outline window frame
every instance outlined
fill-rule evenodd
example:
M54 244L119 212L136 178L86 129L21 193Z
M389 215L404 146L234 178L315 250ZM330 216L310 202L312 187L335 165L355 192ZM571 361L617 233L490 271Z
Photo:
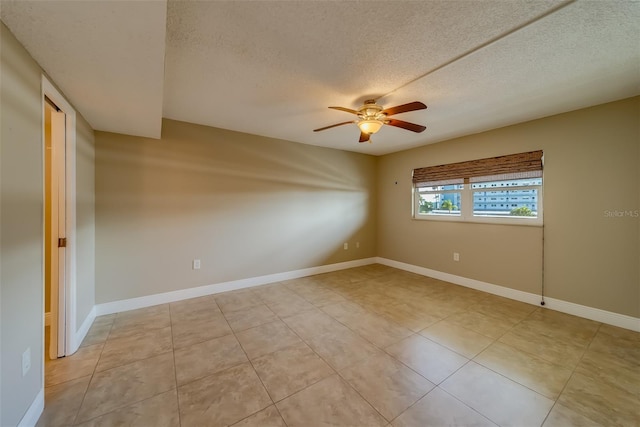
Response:
M426 217L431 220L463 221L463 207L465 203L464 198L464 188L447 190L433 191L427 191L431 194L460 194L461 205L459 210L460 214L459 215L451 214L421 214L419 211L419 207L420 192L417 186L413 184L414 206L413 215L415 219L427 219L425 218L416 218L417 216Z
M412 197L413 201L412 218L416 220L480 223L491 224L510 225L543 226L543 196L544 178L541 176L542 185L534 185L514 187L509 188L528 189L537 189L537 217L499 216L483 216L475 215L473 208L474 192L484 190L474 190L471 183L464 182L462 189L456 190L445 190L441 192L431 192L434 193L461 193L461 198L460 215L432 215L419 213L419 205L420 193L416 184L412 184ZM500 182L505 180L497 180L492 182ZM498 190L501 191L509 191L507 190Z

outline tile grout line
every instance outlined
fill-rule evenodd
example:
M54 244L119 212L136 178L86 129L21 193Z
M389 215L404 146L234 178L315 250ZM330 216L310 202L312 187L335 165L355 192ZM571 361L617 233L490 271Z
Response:
M333 375L336 375L363 399L364 402L370 407L384 420L388 423L390 423L367 399L347 381L343 378L339 371L320 355L316 352L314 348L295 331L287 323L283 318L276 314L280 320L282 322L306 345L322 360L334 371L334 374L330 375L304 387L304 388L278 401L280 402L292 396L301 392ZM319 310L323 313L339 323L341 323L316 306L314 304L314 308ZM292 317L302 313L298 313L293 315L284 317ZM353 362L355 363L342 369L345 369L359 362ZM285 285L289 291L294 292ZM366 359L368 357L364 357L360 362ZM302 297L305 301L310 302L303 297ZM276 409L278 409L276 404Z
M280 417L287 426L286 420L284 422L284 418L277 407L274 400L257 371L251 359L238 338L235 331L231 326L229 322L214 297L214 301L221 313L236 341L245 355L247 360L251 366L256 376L259 380L263 388L267 394L272 403L266 407L262 408L255 412L248 415L248 416L238 420L233 423L232 425L236 424L264 410L270 406L273 405ZM259 325L255 327L262 326L263 325ZM245 330L253 329L249 328ZM240 364L234 366L239 366ZM285 326L289 326L285 324Z
M282 323L286 325L288 329L300 339L317 357L321 360L334 372L333 375L338 373L336 369L326 360L319 354L315 350L307 341L294 330L290 327L283 317L274 312L276 316ZM287 398L292 396L325 379L329 377L328 376L306 386L302 389L278 401L279 403ZM293 315L284 317L292 317L302 313L298 313ZM261 299L264 304L269 308L267 304Z
M437 323L434 323L416 332L412 329L406 328L387 318L382 314L363 306L359 302L358 295L352 296L335 291L330 285L341 286L338 281L334 284L325 284L318 282L318 288L322 290L326 290L340 296L345 301L330 304L340 304L344 302L356 305L372 316L383 319L388 322L408 330L410 333L407 337L401 338L384 347L379 346L374 343L362 335L347 324L341 321L324 310L329 304L315 305L310 299L321 301L313 296L305 297L300 294L283 282L278 283L289 292L305 301L320 313L327 316L350 331L356 336L371 344L376 349L416 374L435 385L433 387L409 406L400 412L394 419L387 422L390 423L404 414L437 388L476 413L486 419L490 419L445 390L441 385L446 381L457 373L471 362L476 363L491 372L500 376L533 392L534 393L553 401L553 403L543 419L541 425L546 422L556 406L561 403L559 401L566 391L570 382L574 378L577 373L577 369L591 349L596 338L602 329L603 324L599 322L597 327L587 343L583 344L582 350L579 354L577 361L571 368L571 373L555 399L551 399L526 385L488 367L477 361L479 356L498 343L546 363L559 366L557 362L552 362L536 354L518 348L500 341L506 335L510 333L518 334L517 328L529 321L536 321L536 314L540 309L539 307L533 310L525 316L509 327L496 338L490 337L483 333L477 332L464 326L456 324L460 328L473 332L491 339L490 343L484 347L471 358L461 355L467 361L446 377L436 384L388 352L387 348L396 344L415 335L431 342L455 353L460 354L456 351L425 336L420 334L421 331ZM261 302L280 322L284 323L288 330L297 337L310 349L312 353L326 364L330 369L332 373L323 378L313 382L283 398L276 402L267 389L264 382L258 373L253 362L249 357L237 336L236 331L230 327L229 321L220 309L215 297L213 300L218 309L225 321L230 331L227 335L233 335L245 355L246 359L257 376L284 424L287 425L282 414L277 406L278 403L295 395L334 375L349 386L354 391L385 421L386 419L353 385L342 376L341 372L363 363L363 362L372 357L377 357L376 354L372 355L367 355L358 361L345 367L340 371L337 370L330 364L304 339L285 321L283 317L274 312L268 304L258 294L258 298ZM109 325L109 330L104 341L97 344L102 344L97 360L89 377L89 381L83 393L77 411L76 409L72 424L76 424L82 408L85 403L86 398L97 373L97 368L104 354L107 345L111 340L117 318L123 313L117 313ZM384 297L384 286L377 286L376 281L381 278L392 274L393 271L389 272L372 277L366 277L356 281L347 283L344 286L354 284L363 286L368 290L372 290ZM177 392L178 388L176 364L176 349L174 345L173 325L171 305L167 303L169 310L170 330L174 372L174 379L178 409L178 420L181 425L180 406L179 396ZM475 312L473 309L491 297L491 295L481 291L477 291L487 295L482 298L469 304L464 306L464 308L450 314L438 320L440 322L447 320L453 323L451 319L454 316L461 313ZM132 402L104 413L83 422L87 422L122 409L126 408L153 398L163 393L158 393L154 395L133 403ZM160 354L156 354L145 358L126 363L106 369L99 372L104 372L134 363L158 356ZM424 297L426 301L435 299L432 294L422 294L418 292L414 294L420 297ZM234 421L234 424L242 421L269 407L267 406L240 420ZM288 346L263 355L259 357L266 356L293 346ZM487 317L499 320L500 316L493 316L479 312L478 313ZM412 283L408 282L406 285L408 290L413 290ZM407 298L411 298L411 294L404 295L401 291L398 295ZM546 335L536 329L532 331L537 335ZM218 372L221 372L236 367L240 364L237 364ZM558 339L555 333L548 337L554 340ZM319 276L326 276L331 280L331 273L327 273ZM82 377L58 383L62 384L82 378ZM265 324L265 323L245 329L246 330L259 327ZM303 312L284 317L297 316ZM194 345L211 340L205 340L191 345ZM203 377L195 379L190 382L199 380L209 375ZM393 299L401 302L405 300L395 298ZM350 280L350 276L345 276L345 280ZM419 311L419 306L414 309ZM505 310L510 306L506 305ZM560 334L561 339L564 334ZM216 337L212 339L221 338L222 337ZM352 320L348 323L353 324ZM216 373L210 375L216 375Z
M359 363L376 356L374 355L372 356L367 356L357 362L338 370L332 367L339 378L349 386L353 390L377 413L388 423L392 423L392 420L387 420L387 418L375 408L375 406L367 399L347 380L343 376L340 371L347 369L353 366L357 363ZM307 300L310 304L314 305L315 308L319 310L325 315L329 316L333 320L344 326L359 337L363 339L368 342L384 354L387 355L404 366L404 363L398 360L393 356L388 354L385 349L378 346L366 338L362 336L357 332L341 321L330 314L324 311L322 307L315 306L311 301ZM376 313L374 313L347 297L343 297L350 303L357 305L369 313L374 314L380 316ZM427 379L419 373L407 366L411 370L430 383L435 385L434 383ZM417 400L411 406L428 394L433 388L432 388ZM410 336L414 335L415 333L409 329L403 327L411 332ZM402 338L397 341L389 345L392 345L406 338ZM363 279L360 283L366 281L370 279ZM409 408L406 408L399 416ZM396 326L402 327L400 324ZM311 346L309 347L315 352ZM320 357L322 358L319 354L315 353ZM311 385L304 388L310 387ZM290 289L293 293L294 291ZM335 304L340 304L339 302ZM302 297L303 298L306 300L306 298ZM294 331L293 332L297 334L298 334ZM328 363L327 361L324 362ZM302 337L299 338L302 339Z
M452 349L450 349L447 347L428 338L423 336L418 333L417 335L422 337L453 352L467 359L466 362L459 367L435 385L435 387L426 394L428 394L437 388L453 398L468 408L494 424L499 425L495 421L491 419L487 416L481 413L474 408L468 405L457 397L448 392L447 390L441 387L443 383L472 362L476 363L478 362L474 362L473 358L468 358ZM494 341L482 350L475 355L474 358L486 349L497 341L495 338ZM410 409L408 407L405 411L396 417L397 418ZM419 401L416 401L411 407L415 405Z
M169 304L169 316L171 332L171 338L172 350L174 373L174 377L176 396L177 409L178 423L179 426L182 426L180 401L178 389L177 370L176 360L175 355L176 350L174 342L173 329L173 319L172 315L171 304Z
M556 364L529 352L522 350L500 341L499 340L508 333L514 330L516 327L524 322L538 310L534 309L526 316L514 324L511 328L506 331L499 337L495 339L493 343L488 346L480 352L473 358L472 361L496 374L525 388L550 400L553 400L553 404L545 416L541 423L541 427L549 415L561 393L560 393L556 399L551 399L526 385L519 382L476 361L475 358L477 357L493 344L498 343L502 344L524 353L534 358L556 365ZM497 424L494 420L490 420Z
M490 371L526 388L554 402L542 421L541 426L545 423L551 412L556 405L578 366L591 343L597 334L602 324L600 324L590 341L585 347L578 361L571 370L571 374L565 383L562 389L558 394L556 398L552 399L526 385L519 382L499 372L476 361L475 360L484 350L473 358L474 363L477 363ZM502 344L524 353L536 359L564 368L564 367L554 362L549 361L537 355L510 345L506 343L500 342ZM525 317L518 322L510 329L497 339L491 345L497 343L500 338L521 324L522 324L535 313L539 309L535 309Z
M431 381L415 370L407 365L403 362L387 352L386 348L414 335L419 335L419 334L410 329L396 323L384 317L378 313L373 312L362 306L356 302L351 300L349 296L348 300L362 308L364 310L376 315L382 317L386 320L399 326L411 332L410 336L400 339L393 343L389 344L389 346L382 348L378 347L375 343L370 343L387 355L416 374L435 386L421 396L414 402L410 406L406 408L399 414L391 420L387 420L373 405L373 404L366 399L362 394L345 379L342 376L338 371L338 375L368 403L375 410L379 413L381 417L387 421L389 425L395 420L430 393L436 388L438 388L438 385ZM329 314L325 312L325 313L339 322L340 321ZM468 363L469 359L465 364ZM357 334L354 330L353 332ZM463 368L461 366L459 369ZM363 337L363 339L367 339ZM348 327L347 325L344 326Z
M114 325L116 316L111 323L110 329L106 339L102 344L101 350L95 365L91 374L91 377L83 394L82 398L72 422L72 425L76 425L78 420L77 420L89 390L93 381L96 370L101 357L105 347Z
M401 325L397 325L411 332L407 337L401 338L385 347L381 347L362 336L356 331L351 328L320 308L322 312L349 329L354 333L371 344L383 353L418 375L422 378L428 381L436 387L449 377L459 370L471 360L465 356L445 346L419 334L419 333L403 327ZM427 378L422 374L392 354L387 351L387 348L413 336L417 336L425 339L433 343L451 351L467 359L467 361L457 369L454 372L438 383L436 383ZM372 312L361 306L355 302L348 301L359 306L373 314L379 316L379 314ZM374 356L362 358L361 362L371 357L376 357ZM350 365L342 369L346 369L354 365ZM423 396L417 400L421 400L424 396ZM425 396L430 392L430 391L425 394ZM340 375L338 370L338 375Z
M104 413L95 416L82 422L83 423L96 419L102 416L107 415L119 410L126 408L153 398L170 390L168 390L163 392L154 394L144 399L129 403L123 406L118 407ZM162 353L128 362L100 371L101 372L105 372L135 363L146 360L169 353L168 351ZM109 339L115 321L115 317L111 327L110 332L107 338L103 343L102 351L94 368L94 371L91 375L91 381L93 380L93 376L97 373L96 370L105 347ZM91 382L90 382L83 396L83 403L90 386ZM80 408L74 419L74 425L76 425L78 414L79 416ZM145 333L144 331L139 333L131 335L132 336L141 335ZM166 327L161 328L153 328L154 332L159 329L165 329ZM119 337L113 339L127 338L127 336L123 337ZM174 372L175 370L175 360L174 362ZM177 391L177 384L176 389Z
M454 395L450 393L445 389L438 386L438 387L441 391L445 393L468 408L482 417L488 420L497 426L499 426L499 424L487 416L483 414L474 408L468 405L464 402Z
M273 401L280 414L279 410L276 404L292 396L301 392L333 375L338 375L337 370L326 360L319 354L315 350L309 343L294 330L288 325L284 318L274 312L279 321L280 321L307 346L312 352L330 368L333 372L332 374L313 382L313 383L307 385L301 389L277 401ZM286 317L292 317L302 313L297 313ZM264 304L271 310L268 306L266 302L261 298ZM288 346L288 348L293 346Z
M304 299L311 304L317 309L326 315L330 317L350 330L361 338L368 342L380 350L384 351L384 348L379 346L367 338L362 335L347 324L328 313L324 309L325 306L336 304L341 304L344 302L331 303L320 306L317 305L300 295ZM356 305L369 314L379 317L386 321L400 328L408 330L410 332L410 336L416 333L410 329L403 326L363 306L357 302L352 300L348 297L340 296L348 302L352 304ZM408 337L404 337L397 340L388 345L392 345ZM294 289L290 291L295 292Z
M170 328L171 340L171 350L139 359L131 361L100 371L100 372L104 372L115 369L135 363L154 358L172 352L173 362L175 387L169 390L154 394L143 399L134 402L130 402L127 404L98 415L83 422L87 422L103 416L134 405L154 398L172 390L176 390L176 397L178 405L178 419L181 423L180 416L180 400L178 394L178 386L177 373L175 359L175 348L173 344L173 325L171 313L171 304L167 302L169 315L169 327L153 328L152 331L156 331L162 329ZM144 335L145 331L131 335L132 336L140 335ZM128 338L131 336L129 336L113 338L115 339ZM105 346L109 338L104 342ZM96 369L98 364L96 362Z
M367 399L346 380L342 376L339 371L335 368L326 360L322 356L316 352L314 348L295 331L291 328L283 318L276 314L281 321L304 343L310 348L313 353L327 364L334 372L334 374L330 375L304 387L304 388L280 400L279 402L299 393L331 376L336 375L343 382L359 395L364 402L378 414L381 418L387 422L387 426L391 426L391 421L387 420ZM336 319L314 304L288 287L286 284L283 284L287 289L299 296L319 310L323 313L339 323L343 323ZM351 302L351 299L339 294L337 294ZM369 341L362 337L354 331L352 331L353 333L369 342ZM367 278L357 282L363 282L370 279ZM383 351L383 350L371 343L375 347ZM342 325L344 326L351 330L347 325ZM364 357L361 361L366 359L368 357ZM291 317L298 314L295 314L287 317ZM348 366L342 369L346 369L350 366ZM276 404L276 409L279 411Z
M475 358L489 347L499 341L502 337L515 329L519 325L524 322L533 315L540 309L534 309L524 317L518 321L511 325L499 336L495 338L491 337L491 343L472 358L467 361L464 365L459 368L460 369L468 364L468 362L472 360L476 363ZM352 329L347 325L343 323L326 312L323 308L326 304L322 306L318 306L302 295L297 292L293 289L286 285L284 285L286 289L290 291L294 294L310 303L316 309L327 315L339 323L342 324L353 332L357 335L369 342L371 342L361 335L359 333ZM489 370L507 379L528 389L529 389L535 393L541 394L536 391L523 384L493 370L484 366ZM477 302L467 305L462 312L467 312L472 311L470 308L489 298L492 295L487 295ZM334 292L342 297L349 302L356 304L360 306L360 304L352 299L352 296L343 294L339 292ZM526 351L522 351L525 353L537 359L550 363L555 364L555 363L547 361L546 359L542 358L535 354L530 353ZM582 360L582 358L588 349L590 345L589 343L583 351L580 360ZM457 313L453 313L448 316L440 320L447 319ZM591 337L591 343L597 334L597 330L596 333ZM371 343L375 348L381 348L373 343ZM379 313L373 312L376 316L382 316ZM554 406L558 399L560 395L554 400ZM501 343L506 346L514 348L507 344ZM362 283L366 280L362 280L356 283ZM490 317L499 318L496 316L492 316L486 315ZM306 344L309 345L305 340L301 340ZM323 288L326 289L326 286L319 285ZM388 354L384 348L381 350ZM276 316L281 320L282 320L282 317ZM577 365L573 368L574 372L577 366ZM368 309L363 307L363 309L369 311ZM417 334L412 331L412 335ZM546 414L548 418L550 412ZM462 328L467 329L466 327L462 326ZM454 375L456 371L450 375ZM315 351L312 347L312 351L316 352ZM484 313L478 312L482 315ZM402 360L398 362L403 363ZM565 382L565 389L567 384ZM516 349L515 349L519 351L523 350ZM322 357L318 355L322 360ZM430 339L425 337L424 337L426 339ZM394 355L389 355L392 357ZM420 375L417 371L416 373ZM445 378L443 381L447 380ZM437 343L435 344L442 345ZM552 406L551 410L554 407ZM410 367L407 368L411 369ZM331 290L333 289L328 289ZM264 299L263 302L264 304ZM483 335L485 334L480 334ZM307 386L308 387L311 385ZM435 386L438 387L440 386ZM564 392L564 387L563 390Z
M553 405L543 422L544 423L551 413L554 407L558 404L563 405L559 402L560 398L566 389L569 383L573 377L579 365L599 332L603 324L600 323L588 344L587 344L578 361L573 368L571 374L564 385L558 396L555 400ZM579 413L581 415L590 420L599 424L597 421L592 419L585 414ZM573 411L573 408L566 407L568 408Z
M176 393L179 388L197 381L199 381L237 367L250 361L249 358L237 337L234 330L231 327L219 306L214 297L213 301L228 327L230 332L226 334L194 343L190 345L182 347L176 350L181 350L210 341L211 341L233 335L240 348L243 352L247 360L237 363L215 372L207 374L203 376L191 379L183 384L178 385L177 378L177 370L175 371L176 379ZM263 408L237 421L234 424L243 420L266 408ZM174 369L175 367L175 348L174 351ZM265 390L272 401L271 397L265 387ZM178 397L178 405L179 403L179 395ZM252 368L255 370L252 364Z
M149 400L174 389L171 389L166 391L154 394L143 399L133 402L127 403L127 404L113 409L84 421L82 422L84 423L115 412L119 410L125 409L142 402ZM99 359L94 370L94 374L92 374L92 379L95 374L119 368L166 354L170 353L168 351L161 353L135 360L131 361L103 370L99 372L95 372L99 363ZM142 332L122 337L113 338L113 340L124 338L128 338L134 336L146 334L144 330ZM164 327L160 328L155 328L151 331L156 331L160 329L165 329L168 327ZM104 343L103 350L109 340L109 337ZM170 312L170 307L168 307L170 319L171 319ZM174 374L175 372L175 358L174 360ZM177 383L175 389L177 394ZM173 336L172 338L172 348L173 346ZM169 328L172 329L170 325ZM173 352L173 348L171 351ZM115 324L115 318L114 321ZM113 323L112 326L113 329ZM88 387L87 390L88 393Z
M361 363L371 358L376 356L369 356L371 357L366 357L357 362L353 364L343 368L336 372L339 378L345 383L360 396L363 400L365 402L389 424L392 422L389 420L376 408L372 402L371 402L345 378L341 372L352 367L356 365L356 363ZM425 395L429 393L429 391L422 396L418 400L422 399Z
M467 359L466 362L438 383L434 383L435 387L419 399L397 416L394 420L398 418L430 393L436 388L446 393L471 410L488 420L497 425L498 423L475 409L448 392L444 388L440 387L446 380L450 378L470 363L478 363L474 359L492 345L496 343L500 338L533 313L533 310L532 312L505 331L500 337L494 338L457 324L457 326L488 338L493 341L477 353L477 354L470 358L449 347L422 335L419 332L414 334L423 338L437 345L439 345ZM472 303L465 308L464 311L455 312L445 317L434 323L435 324L445 320L457 314L470 311L469 308L479 303ZM486 367L484 367L501 376L527 388L529 388L505 376ZM484 300L491 295L488 295L481 300ZM415 372L421 375L419 372L413 371ZM427 327L420 331L429 328ZM401 360L399 362L404 364ZM406 365L410 369L414 370ZM480 364L480 366L485 366Z
M422 337L419 333L396 323L382 316L378 313L372 311L363 306L356 301L352 300L350 296L343 296L349 303L354 304L361 308L365 311L372 314L372 315L379 316L385 320L411 332L409 336L398 340L386 347L382 348L361 335L346 324L325 311L322 307L315 307L323 313L344 326L361 338L368 342L386 355L387 355L416 374L435 386L406 408L392 420L389 420L376 409L371 402L367 399L345 379L339 371L336 371L339 377L344 381L366 402L384 419L389 423L399 417L422 399L441 384L449 377L457 372L469 363L472 360L463 355L459 355L468 360L467 361L443 380L436 384L403 362L387 352L386 348L414 335ZM425 337L423 337L437 345L443 345ZM359 363L374 356L370 356L363 359L356 363ZM450 350L456 353L456 354L461 354L451 349ZM369 279L366 279L359 282L367 281ZM343 368L343 370L348 368L350 366ZM454 312L450 315L456 314ZM448 349L446 346L443 347ZM465 404L465 406L469 406Z

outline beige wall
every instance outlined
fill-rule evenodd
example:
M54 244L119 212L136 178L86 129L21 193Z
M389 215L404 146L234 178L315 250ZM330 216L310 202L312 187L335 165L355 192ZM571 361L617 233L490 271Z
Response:
M0 425L17 425L42 387L43 335L43 169L42 106L40 88L41 70L28 54L4 26L0 23L0 65L2 69L2 79L0 83L1 133L1 189L0 193L1 231L0 251L2 255L0 285L2 294L0 318L2 356L1 377L2 418ZM32 364L30 370L25 377L21 377L21 355L27 348L31 348Z
M378 256L528 292L539 293L541 286L541 270L542 228L526 226L508 226L411 220L411 172L413 168L542 149L545 156L544 191L545 257L545 290L549 297L636 317L640 316L639 219L630 216L609 217L605 211L635 211L640 209L640 181L639 168L640 148L639 119L640 97L629 99L533 121L384 156L378 161ZM461 254L460 263L452 260L453 250Z
M76 256L76 327L78 331L95 305L95 142L94 131L82 116L77 113L76 120Z
M155 140L96 131L96 303L107 302L375 256L375 157L305 145L168 120L163 120L162 140ZM201 259L202 269L195 271L191 269L192 259ZM349 242L349 250L343 250L344 242Z
M44 152L41 83L42 70L4 25L0 22L0 74L0 130L0 266L0 342L2 358L0 364L0 426L16 425L22 418L42 387L43 350L44 262L44 185L43 178ZM77 182L78 203L77 208L78 248L77 295L78 325L82 323L93 306L94 269L93 250L93 166L91 158L93 151L93 131L78 113L77 118ZM24 378L21 374L21 355L28 347L31 351L31 369Z

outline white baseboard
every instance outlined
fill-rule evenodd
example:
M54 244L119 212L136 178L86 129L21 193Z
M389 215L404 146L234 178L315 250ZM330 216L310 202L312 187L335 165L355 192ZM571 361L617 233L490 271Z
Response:
M36 397L19 423L18 423L17 427L34 427L37 423L44 409L44 387L40 389L40 390Z
M51 325L51 312L46 312L45 315L44 319L45 323L45 327Z
M455 275L384 258L378 257L376 262L381 264L460 285L515 300L535 305L540 305L541 299L540 295L530 293L509 288ZM577 316L623 328L640 332L640 319L633 317L573 303L552 298L545 297L545 308Z
M104 303L95 306L95 315L99 316L173 302L224 292L252 287L319 274L377 263L375 257L357 260L320 266L250 278L231 281L174 291L135 298Z
M78 349L86 336L95 319L96 315L96 306L94 306L85 319L80 327L76 332L72 338L71 347L71 354L75 353Z
M640 318L624 315L617 313L577 304L552 298L545 297L545 307L550 309L585 318L607 324L635 331L640 333Z
M181 290L100 304L95 306L76 335L76 342L79 346L96 316L126 311L229 291L253 287L323 273L377 263L445 281L507 298L539 306L541 299L539 295L481 281L434 270L380 257L377 257L315 267L208 285ZM640 332L640 319L633 317L552 298L545 297L545 308Z
M541 299L539 295L529 293L481 281L426 268L400 262L384 258L377 258L378 263L433 278L489 293L511 299L535 305L539 305Z

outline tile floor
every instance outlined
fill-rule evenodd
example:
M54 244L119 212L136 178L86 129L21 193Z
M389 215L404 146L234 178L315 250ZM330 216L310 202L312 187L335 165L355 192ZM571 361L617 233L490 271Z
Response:
M375 264L341 271L111 315L97 318L77 354L46 363L45 409L38 426L258 426L303 427L316 426L546 426L640 426L640 334Z

